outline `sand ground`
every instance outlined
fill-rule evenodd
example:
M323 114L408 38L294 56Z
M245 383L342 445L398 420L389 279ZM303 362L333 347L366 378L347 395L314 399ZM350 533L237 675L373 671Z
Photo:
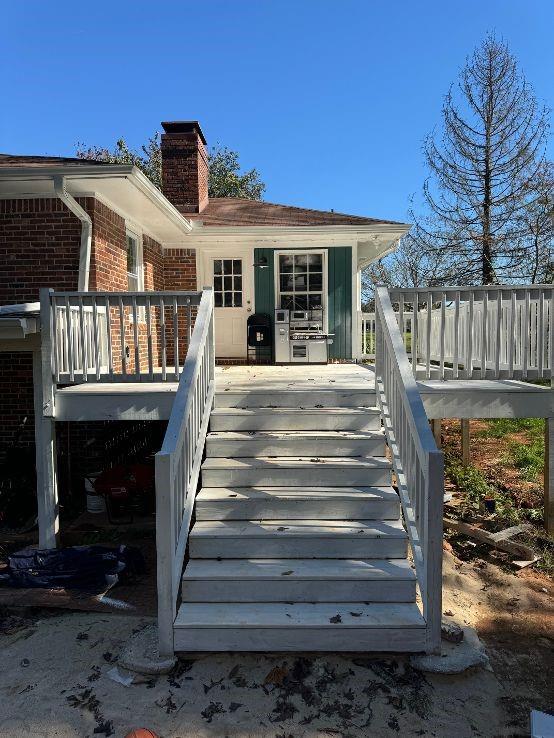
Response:
M554 706L552 662L552 603L549 581L531 574L518 578L484 562L463 563L445 552L444 608L457 623L475 625L488 648L494 672L476 669L457 676L434 676L415 671L404 657L319 655L207 655L180 662L172 675L146 679L127 687L112 681L108 675L129 635L152 621L147 617L98 613L21 612L6 619L0 641L0 737L81 738L101 735L123 737L132 727L149 727L162 738L201 736L226 736L288 738L331 736L431 736L460 738L528 735L529 707L546 710Z

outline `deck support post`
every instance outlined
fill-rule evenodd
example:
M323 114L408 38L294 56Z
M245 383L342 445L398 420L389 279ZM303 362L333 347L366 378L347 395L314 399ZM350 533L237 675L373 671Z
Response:
M461 450L462 464L467 467L470 463L470 421L466 418L461 418Z
M545 418L545 457L544 480L544 522L547 533L550 535L554 535L554 417Z
M39 548L44 549L56 548L58 544L59 523L56 458L55 425L54 418L44 416L44 400L42 380L42 357L40 351L33 351L34 414L35 428L36 468L36 480L39 538Z
M438 449L442 448L441 447L441 418L436 418L431 420L431 426L432 432Z

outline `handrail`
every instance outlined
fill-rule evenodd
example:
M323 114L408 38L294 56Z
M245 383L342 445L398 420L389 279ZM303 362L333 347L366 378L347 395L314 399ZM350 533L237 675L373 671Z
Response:
M414 374L419 377L449 379L552 379L554 375L554 288L550 285L491 286L394 289L389 291L391 303L398 305L400 332L404 333L404 324L408 315L412 320L410 357Z
M442 588L442 517L444 486L444 467L443 454L436 446L404 345L403 340L387 289L379 286L375 292L376 318L376 385L378 401L381 409L386 437L392 454L392 461L420 588L427 638L427 651L436 651L440 646L440 639Z
M161 654L173 655L173 626L177 610L177 602L190 524L192 516L209 419L212 408L215 384L214 307L213 290L205 288L202 294L194 328L185 360L162 447L155 457L158 614L159 648Z
M191 336L195 310L201 299L201 292L77 292L50 292L50 306L52 330L52 371L54 384L69 384L77 382L93 382L178 381L183 357Z

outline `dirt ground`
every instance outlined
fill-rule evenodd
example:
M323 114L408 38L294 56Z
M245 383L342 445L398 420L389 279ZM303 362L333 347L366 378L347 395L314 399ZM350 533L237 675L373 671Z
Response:
M553 651L554 613L550 580L528 571L515 576L486 561L460 562L445 546L443 609L450 620L475 626L486 645L494 671L475 669L458 676L431 676L414 670L406 658L358 655L207 655L180 662L172 675L143 679L126 688L108 677L127 638L152 620L138 615L13 609L0 620L1 671L0 676L0 737L79 738L101 735L122 738L132 727L149 727L161 737L224 736L287 738L330 736L429 736L462 738L529 735L529 709L551 710L554 705Z

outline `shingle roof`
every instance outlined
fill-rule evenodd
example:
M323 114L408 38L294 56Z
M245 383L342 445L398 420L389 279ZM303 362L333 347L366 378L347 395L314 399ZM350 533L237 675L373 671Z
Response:
M29 167L47 167L58 164L72 166L88 166L93 165L106 166L106 162L94 160L83 159L70 157L36 156L14 155L0 153L0 167L26 166Z
M238 198L226 197L222 198L211 198L201 213L189 217L200 220L207 226L295 226L360 225L388 224L395 225L405 225L394 221L383 220L329 211L323 211Z
M239 198L224 197L222 198L211 198L202 212L198 214L186 214L187 218L201 220L207 226L280 226L284 227L291 226L363 226L380 224L389 225L406 225L399 222L329 211L324 211ZM0 153L0 168L18 166L46 168L57 164L67 166L112 166L103 161L66 157L14 155Z

